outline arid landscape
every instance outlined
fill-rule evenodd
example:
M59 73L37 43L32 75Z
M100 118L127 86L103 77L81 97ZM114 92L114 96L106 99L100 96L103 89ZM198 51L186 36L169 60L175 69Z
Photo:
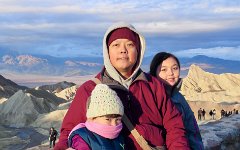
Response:
M236 0L202 0L198 1L160 0L133 0L129 1L115 0L93 0L89 1L79 0L0 0L0 7L0 139L0 150L21 150L30 149L34 150L47 149L49 144L48 137L50 127L54 127L59 133L62 121L75 95L77 88L87 80L91 79L106 65L105 54L106 44L109 45L110 34L104 38L110 27L121 22L132 25L145 39L134 41L139 56L144 55L143 59L139 61L144 72L149 72L149 67L154 56L160 52L167 52L173 54L179 59L183 81L181 91L192 109L197 119L199 108L206 111L205 120L197 120L200 128L204 144L206 150L240 150L240 115L235 113L240 111L240 8L240 2ZM212 109L216 110L216 118L212 119L209 113ZM230 114L222 118L220 112L224 110Z
M11 74L5 75L0 77L0 149L48 149L48 136L49 128L53 126L59 132L63 118L74 96L78 86L82 84L85 81L95 77L93 76L79 76L74 78L60 77L56 78L56 77L49 78L46 76L19 76ZM240 74L232 74L228 73L224 74L215 74L204 71L199 66L191 65L188 74L183 80L181 92L186 98L194 113L196 118L198 109L202 108L206 110L206 119L204 120L198 121L204 142L205 149L228 148L232 148L233 149L239 146L240 123L239 121L240 117L237 114L221 119L220 111L223 109L227 111L240 110ZM45 86L39 86L31 88L17 85L22 81L36 82L43 83L57 83L55 84L45 84ZM213 109L216 109L216 120L212 120L208 112ZM230 138L232 142L228 143Z

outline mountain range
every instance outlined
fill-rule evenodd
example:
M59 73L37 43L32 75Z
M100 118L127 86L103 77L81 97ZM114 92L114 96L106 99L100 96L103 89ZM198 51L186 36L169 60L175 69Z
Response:
M64 81L56 84L46 85L30 88L20 86L7 78L1 77L0 80L0 86L2 90L0 93L0 149L17 149L12 147L22 145L26 148L30 145L33 145L32 141L33 137L28 135L30 129L35 131L38 135L35 140L37 140L39 144L44 143L48 144L49 127L55 127L59 132L62 121L76 93L77 87L74 83ZM183 80L181 91L180 91L185 97L196 117L199 108L204 108L208 112L214 108L217 112L216 116L217 120L221 118L220 110L223 109L227 111L240 110L240 96L239 92L240 88L240 74L233 74L229 73L221 74L220 75L207 72L200 67L195 65L191 65L188 74ZM230 139L235 143L238 143L239 127L239 117L236 117L231 120L226 120L225 125L234 124L228 128L226 128L227 132L221 129L222 124L218 125L210 124L206 129L206 126L200 127L201 133L204 140L204 145L206 149L214 146L218 146ZM206 115L206 121L211 121L211 116ZM12 93L8 94L9 89L16 89ZM213 135L213 125L216 126L216 131ZM23 130L24 136L19 134L19 130ZM39 134L43 136L43 140L39 141ZM211 135L215 136L217 141L213 141ZM9 131L15 128L17 129L14 133ZM85 77L85 81L90 79ZM222 120L217 122L223 122ZM231 128L231 134L229 132ZM8 129L6 133L6 128ZM206 134L211 132L211 134Z
M2 77L0 81L0 86L2 90L0 93L0 100L3 99L5 100L0 101L0 122L7 124L13 124L18 125L18 120L20 122L19 126L29 125L34 122L39 114L47 113L58 110L60 108L66 108L71 100L73 99L76 92L77 88L76 84L69 82L64 81L56 84L39 86L34 88L28 88L20 86L8 79ZM190 105L195 104L202 102L200 107L205 107L207 111L209 106L214 106L215 104L208 105L211 103L219 103L214 107L221 109L217 106L220 103L222 108L226 103L228 106L235 105L239 110L240 106L240 96L239 92L240 88L240 74L232 74L228 73L219 75L207 72L198 66L194 65L191 65L187 76L183 80L182 86L180 91L185 97L188 101ZM32 116L32 119L28 120L23 118ZM13 93L9 93L10 89L14 89ZM192 108L195 113L198 108ZM84 79L89 81L89 78Z
M2 51L0 54L0 73L28 74L44 75L59 76L78 76L95 74L100 71L103 66L103 57L98 55L94 56L84 56L71 58L69 57L55 57L47 55L39 55L21 54L17 54L12 52ZM183 57L179 58L181 65L181 72L182 76L186 76L190 65L193 64L200 66L207 71L218 74L223 73L240 73L240 61L225 60L217 58L209 57L203 55L199 55L191 58L187 58ZM143 59L142 65L142 69L147 72L149 71L149 66L153 57L154 56L148 56Z

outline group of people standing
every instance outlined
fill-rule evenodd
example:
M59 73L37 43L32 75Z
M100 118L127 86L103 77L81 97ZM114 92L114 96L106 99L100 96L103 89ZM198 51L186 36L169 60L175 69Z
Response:
M209 114L211 117L211 119L216 119L215 114L216 116L216 110L214 109L212 110L210 110Z
M226 111L222 109L221 112L221 118L230 116L230 115L234 114L238 114L238 110L234 109L232 110L234 111Z
M220 113L221 113L221 118L230 116L230 115L234 114L238 114L238 110L234 109L232 110L234 111L226 111L222 109ZM198 111L198 120L202 121L200 120L205 120L205 116L206 112L204 109L200 108ZM209 112L210 118L214 120L215 118L216 120L216 109L211 110Z
M55 150L66 149L77 149L92 150L101 148L110 149L143 150L158 149L185 149L195 149L193 150L203 149L203 145L199 129L195 118L192 111L184 97L179 91L182 80L179 78L180 74L180 61L172 54L164 52L158 53L153 59L150 66L150 73L143 72L140 67L142 62L145 50L145 38L130 24L121 22L113 25L106 31L103 40L103 48L104 68L98 73L94 79L84 82L78 89L75 97L70 106L67 113L64 118L61 128L59 141L54 148Z
M201 122L202 119L205 120L205 116L206 112L204 109L200 108L198 111L198 120L200 120Z
M198 119L199 121L204 120L205 120L205 116L206 112L204 109L200 108L198 111ZM216 112L216 110L214 109L209 111L209 116L210 114L211 119L217 119L215 118Z

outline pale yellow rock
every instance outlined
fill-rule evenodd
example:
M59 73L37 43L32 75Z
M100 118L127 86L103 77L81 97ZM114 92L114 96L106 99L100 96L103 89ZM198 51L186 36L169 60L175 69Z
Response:
M181 88L181 92L185 97L187 100L192 101L199 101L222 102L230 102L228 103L236 102L240 102L240 74L232 74L228 73L219 75L207 72L206 72L199 67L195 65L191 65L189 69L189 72L187 76L183 79L183 83Z
M63 90L59 92L55 93L54 94L58 97L62 98L66 100L72 100L74 97L76 93L76 91L78 87L77 85L70 87Z

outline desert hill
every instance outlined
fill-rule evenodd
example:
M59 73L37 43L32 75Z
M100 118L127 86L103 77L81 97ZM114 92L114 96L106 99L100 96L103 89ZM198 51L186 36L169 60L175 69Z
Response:
M67 111L67 109L62 109L64 110L56 110L49 113L42 114L41 113L38 117L30 126L38 128L42 128L47 129L50 127L54 126L55 127L60 127L62 122L62 120L65 115Z
M0 76L0 99L3 98L8 98L14 94L16 92L21 89L24 90L22 89L27 89L27 87L21 86L10 80L5 78L1 75Z
M39 89L42 89L50 92L53 93L59 92L63 90L72 86L77 85L75 83L63 81L64 82L55 83L57 84L48 85L44 85L39 87Z
M187 100L192 101L202 101L223 102L232 103L236 102L240 103L240 74L232 74L228 73L222 74L215 74L207 72L206 72L199 67L195 65L191 65L187 76L183 79L183 83L181 89L182 94L184 95Z
M47 113L56 110L59 104L62 103L66 102L65 100L60 98L56 96L55 95L43 90L28 89L26 90L20 90L17 92L7 100L0 105L0 123L3 124L17 127L21 127L26 126L30 124L36 120L40 114Z
M55 92L54 94L58 97L63 98L63 99L68 100L68 101L73 99L76 93L78 86L76 85L69 87L59 92Z

